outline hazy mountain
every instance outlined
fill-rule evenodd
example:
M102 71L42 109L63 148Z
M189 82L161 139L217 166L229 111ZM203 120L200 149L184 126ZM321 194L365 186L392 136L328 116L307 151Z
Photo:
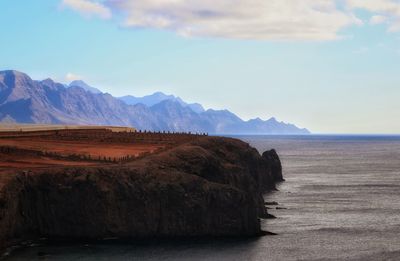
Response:
M209 127L201 116L201 115L195 112L188 106L183 106L175 100L165 100L161 102L154 105L150 108L159 120L159 123L162 124L162 129L181 131L206 132L212 132L212 129Z
M160 93L148 96L143 100L149 103L141 102L131 102L123 101L110 95L99 92L93 93L92 89L88 90L86 85L82 86L79 82L71 85L66 88L63 84L57 83L50 79L39 81L32 80L28 75L15 71L0 71L0 122L57 124L113 125L132 126L139 129L156 130L205 132L225 134L302 134L310 133L305 129L299 129L295 125L279 122L272 118L266 121L259 119L244 121L232 113L226 110L197 110L177 97ZM156 102L156 98L161 99L160 101Z
M42 81L33 81L28 75L15 71L5 71L0 73L0 121L4 119L11 121L25 123L50 123L112 125L118 125L141 126L150 128L157 124L157 119L154 118L148 108L144 106L129 106L108 94L94 94L81 88L76 86L65 88L64 85L57 83L49 79Z
M118 98L123 101L127 104L132 105L138 104L140 103L150 107L163 101L168 100L177 102L184 107L188 107L192 109L194 112L199 113L204 112L204 109L202 105L198 103L190 103L190 104L185 102L180 98L173 95L167 95L161 92L156 92L156 93L149 95L141 97L136 97L131 95L120 97Z
M231 112L227 110L216 110L210 109L201 114L202 118L204 118L208 125L213 127L212 128L211 133L221 133L225 134L242 133L247 133L245 132L235 132L234 130L238 128L242 124L245 122L242 120L237 116Z
M81 80L74 80L76 81L72 81L69 85L69 87L80 87L92 93L96 94L103 93L100 90L91 86L90 86L83 81Z

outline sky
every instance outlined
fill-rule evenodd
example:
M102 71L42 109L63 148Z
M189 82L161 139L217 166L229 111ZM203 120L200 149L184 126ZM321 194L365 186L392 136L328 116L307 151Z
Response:
M189 102L199 102L207 108L229 109L244 119L259 117L265 119L272 117L307 128L314 133L377 133L394 134L400 132L400 1L396 0L108 0L43 0L37 1L15 0L0 0L0 70L13 69L27 73L35 80L50 78L65 83L78 79L115 96L131 95L142 96L158 91L179 96Z

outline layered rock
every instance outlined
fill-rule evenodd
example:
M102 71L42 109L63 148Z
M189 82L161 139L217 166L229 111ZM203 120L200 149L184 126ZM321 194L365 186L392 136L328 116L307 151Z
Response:
M275 151L266 152L261 156L258 151L241 141L227 138L211 137L202 137L197 140L123 165L87 167L59 168L8 173L0 192L0 249L23 239L41 237L67 239L98 239L110 237L130 238L194 236L259 236L261 231L259 218L268 216L263 203L262 193L274 188L275 182L282 180L280 160Z

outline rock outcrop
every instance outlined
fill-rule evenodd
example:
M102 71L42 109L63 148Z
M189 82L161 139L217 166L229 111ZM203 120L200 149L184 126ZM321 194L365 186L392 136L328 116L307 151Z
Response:
M176 147L123 165L87 167L58 168L24 171L16 173L7 173L7 182L3 175L0 190L0 249L22 240L42 237L62 239L98 239L110 237L127 238L197 236L256 236L261 234L260 218L268 216L261 194L274 188L276 182L282 180L280 160L275 151L266 152L261 156L256 149L241 141L235 139L215 137L202 137L197 140Z

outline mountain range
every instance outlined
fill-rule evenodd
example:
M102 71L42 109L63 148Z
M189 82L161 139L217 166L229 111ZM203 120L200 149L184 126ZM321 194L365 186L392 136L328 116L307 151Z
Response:
M246 122L228 110L216 110L210 109L206 110L199 103L187 103L180 98L173 95L168 95L158 92L144 97L126 96L117 98L107 93L104 93L82 81L74 81L68 85L55 82L51 79L47 79L39 81L31 79L26 73L10 70L0 72L0 123L29 123L52 124L98 125L132 126L138 129L157 131L180 131L207 132L211 134L308 134L309 130L299 128L294 125L278 121L274 118L264 121L258 118Z
M161 92L156 92L156 93L142 97L136 97L131 95L120 97L118 98L121 100L130 105L141 104L143 104L150 107L159 103L163 101L168 100L174 101L178 103L182 106L184 107L188 107L197 113L201 113L205 111L202 105L198 103L190 103L190 104L185 102L180 98L173 95L167 95Z

